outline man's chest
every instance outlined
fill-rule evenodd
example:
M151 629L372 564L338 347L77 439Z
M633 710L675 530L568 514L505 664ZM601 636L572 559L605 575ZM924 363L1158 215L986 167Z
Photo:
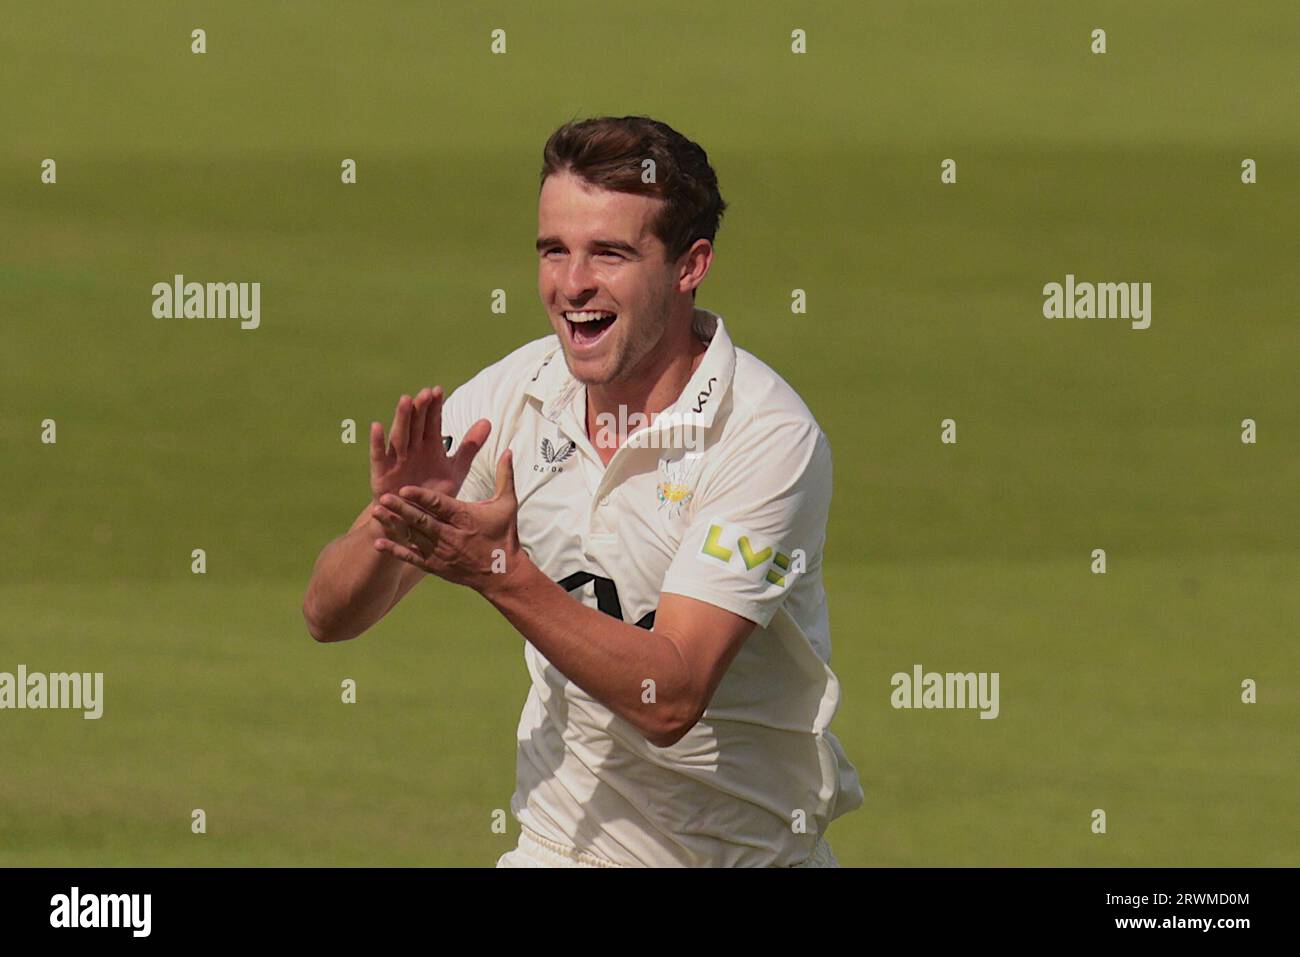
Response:
M623 448L605 465L587 438L543 420L531 428L520 429L510 444L514 459L520 540L533 562L551 578L590 606L632 624L651 628L664 576L677 553L693 513L692 506L703 460L702 453L670 448Z

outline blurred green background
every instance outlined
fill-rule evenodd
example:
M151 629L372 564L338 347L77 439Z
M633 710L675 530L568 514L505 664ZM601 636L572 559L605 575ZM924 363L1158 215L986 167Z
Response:
M830 828L840 862L855 865L1296 865L1300 546L1298 181L1300 167L1300 8L1294 3L653 3L598 7L565 3L41 3L8 8L0 46L0 671L105 671L105 713L0 711L0 865L489 865L515 841L489 828L513 790L514 729L527 686L519 636L476 594L429 580L362 639L326 647L310 640L298 610L314 558L367 501L365 423L389 420L398 395L438 382L451 388L519 344L550 332L535 289L536 191L542 144L555 125L578 115L649 113L704 145L730 205L699 303L724 315L737 343L774 366L804 397L833 441L837 474L826 570L843 703L833 726L864 779L867 804ZM1002 715L891 709L889 675L918 663L937 671L999 671ZM178 273L199 281L261 281L262 325L152 318L150 286ZM1079 280L1152 282L1152 327L1041 317L1043 284ZM959 444L940 445L939 421L957 419ZM1107 549L1109 574L1089 574L1090 550ZM790 315L791 289L807 289L809 314ZM958 184L939 184L942 159L958 160ZM359 444L340 443L341 419L359 422ZM358 161L357 185L339 183L342 158ZM44 157L58 161L57 186L39 182ZM508 316L489 312L495 287L508 291ZM1240 703L1242 679L1258 681L1259 704ZM39 443L43 418L58 421L57 445ZM1243 158L1258 161L1258 185L1240 183ZM207 575L189 573L194 547L207 549ZM1090 833L1091 809L1107 810L1108 834ZM209 833L190 834L190 809L202 807ZM358 681L358 704L339 703L345 677ZM507 30L507 54L488 53L494 28ZM807 30L808 54L790 53L792 29ZM1258 445L1239 441L1245 417L1258 421ZM193 28L207 30L207 54L189 52ZM1089 52L1095 27L1107 30L1108 53Z

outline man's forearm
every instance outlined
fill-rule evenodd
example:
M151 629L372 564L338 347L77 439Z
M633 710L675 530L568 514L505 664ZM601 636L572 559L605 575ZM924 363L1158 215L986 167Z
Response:
M391 605L405 567L403 563L374 549L374 541L386 533L375 518L360 519L346 534L328 544L318 556L303 604L303 612L313 637L320 641L339 641L356 637L380 619Z
M522 553L499 583L481 592L563 675L619 716L632 723L653 745L670 746L698 720L698 703L688 667L673 641L668 636L623 622L577 601L543 573Z

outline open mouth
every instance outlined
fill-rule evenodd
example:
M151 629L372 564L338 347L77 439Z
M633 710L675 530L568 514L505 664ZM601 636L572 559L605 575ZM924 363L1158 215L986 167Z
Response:
M565 311L563 314L569 330L570 340L573 345L581 347L588 347L597 343L617 320L617 313L603 310L582 310L580 311Z

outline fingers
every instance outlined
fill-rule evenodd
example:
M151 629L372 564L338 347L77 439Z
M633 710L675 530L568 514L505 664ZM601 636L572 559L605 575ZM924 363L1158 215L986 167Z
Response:
M408 451L415 455L423 446L425 434L425 422L432 397L432 390L424 387L415 397L413 407L413 413L408 442Z
M372 465L380 465L387 459L384 441L384 432L381 422L372 422L370 426L370 457Z
M372 505L370 511L371 516L377 520L391 539L395 541L407 541L410 531L396 514L381 505Z
M413 398L408 395L402 395L398 402L389 435L389 446L395 454L404 456L411 452L417 452L431 436L440 439L442 391L440 387L424 388ZM382 444L382 427L379 440ZM372 448L374 440L372 427Z
M428 561L405 546L385 538L375 540L374 547L378 550L429 573L435 573L433 568L429 565Z
M442 440L441 415L443 400L443 392L440 386L435 386L431 391L431 403L428 408L428 413L425 418L423 436L425 444L432 448L435 441L440 447Z
M469 428L463 437L455 455L453 465L453 473L460 481L467 474L473 460L487 439L491 431L491 422L485 419L481 419Z
M508 448L498 461L494 499L500 500L504 499L515 500L512 454Z
M436 535L431 535L419 531L382 506L374 506L370 513L383 527L387 540L397 543L426 560L432 555L439 541Z
M430 512L422 508L403 497L390 495L382 496L381 501L382 506L389 510L406 525L432 539L439 535L438 523Z
M388 507L398 512L396 503L400 503L423 513L445 524L451 524L452 516L464 505L457 500L432 491L421 486L403 486L390 504L387 500L388 496L380 500Z
M405 455L408 441L413 402L410 396L402 395L399 399L389 437L390 446L397 455Z

